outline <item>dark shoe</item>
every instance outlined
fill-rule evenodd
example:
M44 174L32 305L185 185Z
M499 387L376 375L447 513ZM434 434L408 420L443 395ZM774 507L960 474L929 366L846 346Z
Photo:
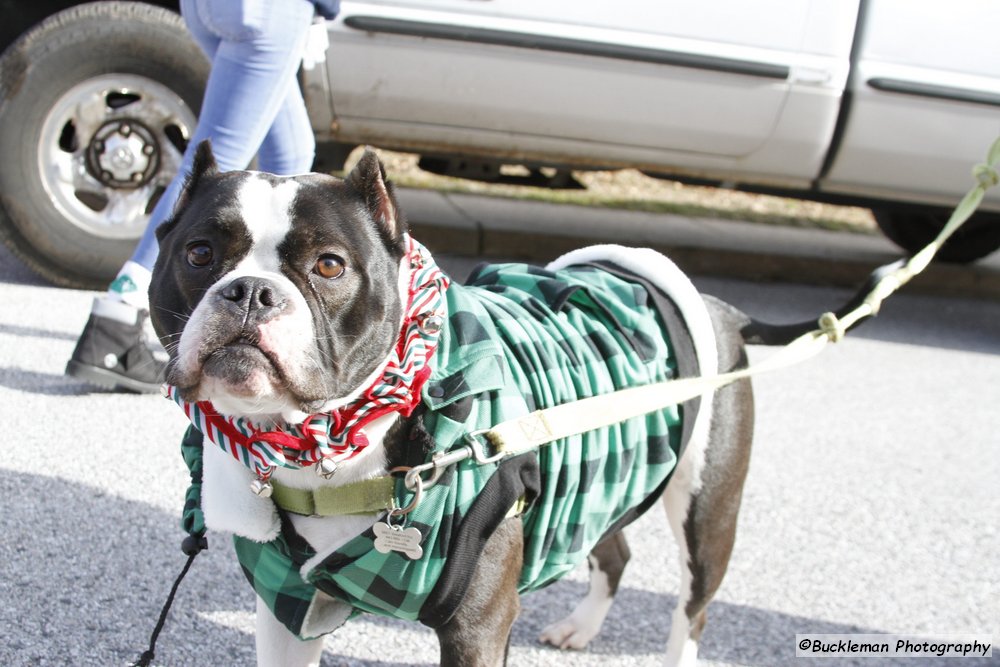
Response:
M163 382L167 355L147 326L148 312L125 303L105 298L98 298L65 370L66 374L105 388L126 390L141 393L158 393Z

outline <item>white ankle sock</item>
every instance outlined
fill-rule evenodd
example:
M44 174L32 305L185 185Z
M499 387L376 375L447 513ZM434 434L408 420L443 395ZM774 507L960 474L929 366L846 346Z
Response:
M108 298L124 302L136 308L149 310L148 298L148 291L151 280L151 271L133 261L127 261L119 272L116 278L110 285L107 293Z

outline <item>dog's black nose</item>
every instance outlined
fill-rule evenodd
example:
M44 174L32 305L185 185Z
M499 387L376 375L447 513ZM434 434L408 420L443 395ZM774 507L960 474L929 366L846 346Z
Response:
M247 320L259 322L264 322L276 316L285 309L288 302L287 298L280 289L267 279L249 276L234 278L220 293L221 297L241 312L246 314Z

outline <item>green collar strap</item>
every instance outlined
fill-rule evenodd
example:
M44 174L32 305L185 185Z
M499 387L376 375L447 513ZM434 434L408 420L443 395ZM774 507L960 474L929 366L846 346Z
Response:
M336 487L324 487L312 490L292 488L272 480L273 490L271 499L279 508L292 513L309 516L334 516L380 512L392 508L396 479L390 476L384 476Z

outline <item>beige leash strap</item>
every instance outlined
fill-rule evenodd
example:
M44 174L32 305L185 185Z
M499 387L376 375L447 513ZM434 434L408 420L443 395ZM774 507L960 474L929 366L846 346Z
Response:
M883 301L925 269L945 242L972 214L980 204L987 189L1000 183L997 166L1000 161L1000 137L991 145L986 164L977 165L972 171L977 183L961 201L936 239L913 256L876 272L887 270L877 281L859 306L839 318L831 312L819 317L816 329L799 337L768 358L748 368L714 376L678 379L637 387L567 403L503 422L490 429L470 434L468 440L477 444L476 436L484 436L495 449L498 455L486 460L515 455L554 441L621 422L678 404L751 376L792 366L819 354L829 342L839 342L850 328L867 318L877 315Z
M502 422L490 429L473 435L483 435L498 452L509 457L557 440L615 424L681 403L754 375L795 365L816 355L824 348L827 342L839 340L843 335L834 316L828 312L821 319L821 328L801 336L770 357L752 367L712 376L676 379L625 389L564 404L532 413L523 417ZM832 317L833 329L823 328L822 321Z
M819 318L816 329L797 338L766 359L748 368L713 376L677 379L617 391L564 404L505 421L491 428L466 435L466 446L439 454L429 462L410 469L405 476L406 486L418 494L404 513L416 506L423 489L433 486L445 468L472 457L480 464L487 464L534 449L554 441L618 423L681 403L751 376L795 365L819 354L828 343L841 341L848 330L866 318L877 315L883 301L925 269L943 244L976 210L988 189L1000 183L997 167L1000 162L1000 137L989 149L986 163L975 166L972 173L977 182L958 205L937 238L925 248L908 259L878 269L872 274L873 286L858 306L839 317L828 312ZM481 436L492 445L492 452L484 448Z

